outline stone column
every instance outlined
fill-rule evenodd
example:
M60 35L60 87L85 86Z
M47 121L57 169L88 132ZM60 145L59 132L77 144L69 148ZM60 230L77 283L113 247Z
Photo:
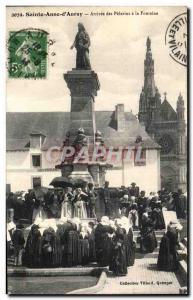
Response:
M73 171L71 173L68 177L70 179L81 178L87 182L94 183L93 180L92 176L91 175L88 170L88 165L86 164L76 163L78 164L73 164Z
M62 175L62 176L66 178L70 175L73 170L73 165L71 164L64 164L61 169Z
M99 165L93 165L95 164L91 165L88 167L89 171L92 176L95 186L99 186Z
M104 187L105 181L105 176L107 168L107 165L100 165L99 168L99 185L100 187Z
M89 144L94 142L95 133L96 129L95 122L94 101L94 98L97 94L98 89L99 90L100 86L97 74L93 70L88 70L72 69L72 71L68 71L64 76L64 78L70 91L71 97L71 118L69 132L70 130L70 139L72 142L77 133L77 130L82 127L85 131L85 135L88 136Z

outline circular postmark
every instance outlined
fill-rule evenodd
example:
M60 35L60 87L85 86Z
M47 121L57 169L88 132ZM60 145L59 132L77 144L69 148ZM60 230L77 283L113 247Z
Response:
M169 24L166 31L165 38L165 43L168 48L170 57L175 61L180 64L184 66L187 66L187 20L188 18L187 13L182 13L174 18Z
M10 78L45 78L47 69L47 37L48 33L41 29L31 28L24 29L17 31L9 31L8 48L8 72Z

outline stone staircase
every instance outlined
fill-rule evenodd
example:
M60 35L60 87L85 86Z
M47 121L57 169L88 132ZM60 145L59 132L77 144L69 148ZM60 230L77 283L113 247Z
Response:
M188 290L187 286L188 274L188 262L189 264L188 257L188 243L187 238L183 238L179 244L180 248L178 251L178 254L180 258L179 267L179 269L176 275L180 283L182 288L181 287L180 293L183 294L187 294L187 290Z
M159 253L159 246L162 238L165 231L165 229L161 230L156 230L155 232L158 246L157 247L153 252L148 254L148 257L151 258L157 258ZM133 238L136 243L136 258L138 258L140 251L139 235L140 231L138 230L134 230L133 233Z

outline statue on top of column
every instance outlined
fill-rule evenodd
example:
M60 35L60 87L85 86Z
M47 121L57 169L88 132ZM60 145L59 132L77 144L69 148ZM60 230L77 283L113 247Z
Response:
M89 56L90 38L88 34L85 29L84 25L82 23L78 23L78 33L77 33L73 44L71 47L72 50L75 47L77 51L76 62L76 69L79 69L90 70L91 68Z

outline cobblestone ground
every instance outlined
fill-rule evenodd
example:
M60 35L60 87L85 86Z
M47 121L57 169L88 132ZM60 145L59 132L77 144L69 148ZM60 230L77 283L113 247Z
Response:
M156 266L157 258L150 258L147 254L144 258L135 260L135 266L128 268L128 272L127 276L117 277L112 276L108 275L107 281L105 287L98 294L179 294L179 290L180 286L176 277L174 273L172 272L158 271Z

